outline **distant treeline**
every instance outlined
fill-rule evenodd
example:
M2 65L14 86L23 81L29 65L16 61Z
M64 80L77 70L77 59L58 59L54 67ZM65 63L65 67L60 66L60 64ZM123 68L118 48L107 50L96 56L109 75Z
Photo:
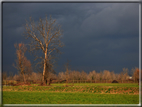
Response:
M119 74L115 74L114 71L105 70L103 71L97 72L94 70L88 73L87 73L84 71L78 72L80 71L74 71L76 70L72 71L70 70L67 72L60 72L57 74L50 73L47 78L49 79L61 81L62 80L73 81L74 79L74 83L76 80L76 82L80 82L85 81L83 82L91 81L95 82L100 81L100 82L107 81L105 82L115 80L123 82L124 81L129 80L133 80L135 82L139 80L139 69L135 67L136 68L131 69L131 71L128 70L128 68L123 68L123 71ZM25 77L28 82L28 80L37 81L42 81L42 73L30 72L32 73L26 74L25 73ZM3 80L10 80L23 81L23 76L21 74L17 75L18 74L7 76L6 72L4 72L3 75ZM132 76L131 77L127 74L130 72L131 72Z

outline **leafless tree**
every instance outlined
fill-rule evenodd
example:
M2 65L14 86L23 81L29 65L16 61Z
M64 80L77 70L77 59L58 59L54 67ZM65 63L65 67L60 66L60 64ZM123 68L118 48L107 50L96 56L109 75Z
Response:
M9 73L9 75L7 79L9 80L13 80L13 76L14 76L12 71L9 71L8 75Z
M50 73L50 77L55 80L57 80L57 75L54 73Z
M81 73L81 80L86 80L87 78L87 73L83 71Z
M137 73L136 72L138 68L136 67L134 68L132 68L131 71L132 77L135 82L137 79L137 74L136 76Z
M42 73L37 72L39 73L34 72L33 71L28 79L31 80L35 80L33 81L38 82L42 80Z
M101 73L96 73L96 80L97 80L101 81L100 80Z
M111 77L110 71L108 70L104 70L103 73L103 79L105 79L107 83L107 80L109 80Z
M70 72L70 79L75 80L80 80L81 78L81 73L78 71L74 71L76 70Z
M66 78L66 76L64 72L59 72L58 77L60 80L65 80Z
M36 52L42 53L42 57L40 54L40 56L36 54L35 61L38 59L40 60L37 64L37 65L40 64L43 66L43 75L42 79L44 84L45 82L45 76L46 74L49 75L49 72L53 71L53 65L55 61L55 55L56 57L57 53L60 53L59 48L64 46L63 45L63 44L60 39L61 39L62 34L61 27L60 25L57 25L56 20L53 20L50 15L50 19L48 21L47 16L45 17L47 18L43 19L40 18L38 22L34 22L34 21L31 17L30 20L26 22L25 29L25 31L24 36L31 41L29 45L30 47L30 51L35 53Z
M120 74L120 77L123 84L123 81L127 79L129 70L127 69L129 68L123 68L123 70Z
M116 76L113 70L111 73L110 71L111 76L111 80L116 80Z
M20 80L20 79L19 75L15 74L13 78L13 80Z
M73 71L70 70L69 77L70 80L74 80L74 75Z
M2 79L5 80L7 79L7 72L5 70L2 74Z
M95 70L94 70L88 74L88 79L91 80L96 80L96 75L97 77L96 73L97 74Z
M81 73L79 71L75 71L75 75L77 76L75 76L77 80L81 80Z
M100 77L99 75L100 78L98 79L102 82L103 77L103 73L104 72L100 71Z
M136 82L137 81L139 85L139 69L135 67L135 72L134 70L133 76Z
M69 67L69 62L68 59L65 65L66 73L65 71L66 77L66 85L68 85L69 75L69 70L70 72Z
M32 80L37 81L38 77L37 73L36 72L32 72L30 78Z
M115 74L115 80L119 80L119 74Z
M26 44L20 43L18 45L16 44L14 45L16 49L16 56L17 54L16 64L13 64L14 67L18 70L21 75L23 75L24 82L26 82L26 79L25 74L31 73L32 71L32 69L30 61L26 59L28 58L25 57L25 53L27 49L25 45Z

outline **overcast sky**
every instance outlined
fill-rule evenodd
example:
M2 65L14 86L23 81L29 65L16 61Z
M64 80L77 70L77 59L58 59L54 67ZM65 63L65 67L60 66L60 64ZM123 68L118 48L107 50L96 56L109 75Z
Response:
M66 45L60 50L64 53L60 55L58 61L58 65L55 70L58 72L62 71L65 63L69 60L70 64L72 70L76 70L88 72L94 70L98 72L101 70L108 70L113 71L116 73L120 73L124 67L130 70L135 67L138 67L139 63L139 3L3 3L3 12L2 16L3 20L3 24L2 28L3 32L2 38L3 44L3 63L2 61L3 67L3 71L8 71L17 72L15 68L12 65L16 58L16 50L13 44L22 42L27 44L27 42L22 35L24 30L23 26L31 15L36 22L40 17L44 19L46 15L52 15L52 18L56 19L58 23L62 25L63 35L62 42ZM27 58L32 61L32 57L27 52Z

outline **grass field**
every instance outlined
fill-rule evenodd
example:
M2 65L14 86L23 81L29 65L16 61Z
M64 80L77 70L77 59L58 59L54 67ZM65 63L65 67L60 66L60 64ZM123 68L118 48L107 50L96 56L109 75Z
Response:
M138 84L139 83L75 83L74 86L110 86L123 87L139 87ZM66 84L67 83L61 83L57 84L59 83L55 83L51 85L54 86L65 86ZM72 85L72 83L67 84L69 85Z
M139 102L139 89L138 84L133 83L123 84L99 83L77 83L73 85L71 84L70 83L68 87L65 86L65 84L52 84L52 86L32 86L34 85L28 86L3 86L3 104L138 104Z
M3 91L3 103L6 104L6 103L13 104L119 104L138 104L138 95L133 95L113 94L100 94L82 93L73 93L65 92L61 93L53 92L9 92L5 91L4 93Z

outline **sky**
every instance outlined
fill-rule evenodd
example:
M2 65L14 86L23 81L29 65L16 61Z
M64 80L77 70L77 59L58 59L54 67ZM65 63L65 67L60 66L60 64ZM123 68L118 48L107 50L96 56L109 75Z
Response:
M16 59L16 50L14 46L15 43L20 43L22 42L26 44L28 43L22 35L24 31L25 20L28 20L30 16L37 22L40 18L44 18L51 15L53 19L56 19L56 22L60 24L63 31L63 35L61 39L65 46L60 50L62 53L57 61L55 70L58 74L58 72L64 71L64 64L69 60L70 69L75 70L89 72L95 70L98 72L105 70L113 71L116 73L120 73L124 67L130 69L134 68L139 66L139 4L137 3L2 3L2 23L3 21L2 29L3 33L2 34L2 67L4 72L12 72L17 73L17 71L12 65ZM34 57L28 53L26 57L32 62Z

